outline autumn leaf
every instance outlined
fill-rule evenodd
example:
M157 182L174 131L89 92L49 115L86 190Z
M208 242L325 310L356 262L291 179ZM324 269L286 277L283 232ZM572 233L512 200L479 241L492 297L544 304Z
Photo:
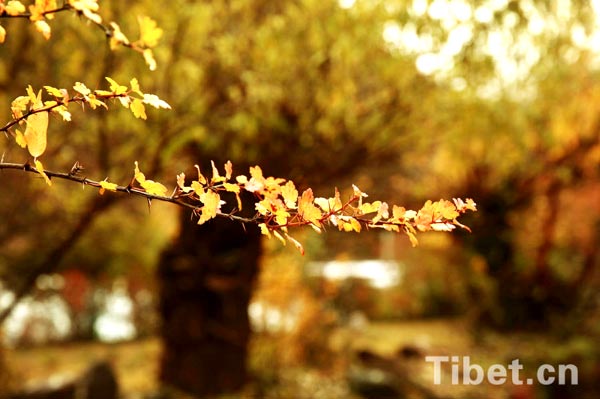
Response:
M14 1L12 0L7 2L5 8L4 8L6 13L11 16L16 16L25 12L26 11L26 7L19 1Z
M155 47L158 43L159 39L162 37L163 31L161 28L158 28L157 23L152 19L146 16L139 16L138 20L140 31L140 42L143 47Z
M116 49L119 45L124 44L129 44L129 40L128 39L123 33L120 28L118 24L114 22L110 22L110 26L112 29L112 34L110 38L110 47L112 50Z
M22 117L23 115L23 111L25 111L26 110L28 105L31 101L30 97L28 96L19 96L12 101L11 105L11 109L12 115L14 119L18 119Z
M298 203L298 213L302 219L311 223L320 228L322 225L320 220L322 216L321 211L313 204L314 198L312 190L309 188L303 192L301 197Z
M225 163L224 167L226 174L226 176L225 176L227 180L231 179L233 172L233 166L231 161L229 160Z
M165 196L167 192L167 188L162 184L158 182L156 182L152 180L146 180L142 183L140 183L140 186L148 193L152 195L163 196Z
M15 136L15 140L18 145L23 148L26 148L27 144L27 143L23 134L20 130L16 129Z
M42 102L41 97L41 90L40 90L36 93L30 84L26 89L27 95L29 96L30 100L31 103L37 106Z
M131 90L131 91L143 97L144 95L144 94L141 90L137 78L133 78L130 80Z
M6 38L6 30L1 25L0 27L0 43L4 43Z
M97 4L97 0L69 0L69 4L75 9L81 12L85 17L94 22L98 24L102 24L102 19L99 15L95 13L99 9L99 5Z
M178 175L177 176L177 183L179 187L184 193L188 193L193 190L192 189L192 188L188 186L185 186L185 175L183 172Z
M304 249L301 243L286 233L285 236L296 248L303 256L305 253Z
M45 152L47 141L48 117L48 112L37 112L27 117L27 126L24 134L24 138L29 152L35 159L40 156Z
M99 192L102 196L106 190L111 191L117 191L117 184L106 181L106 179L103 181L101 181L99 182L100 186Z
M43 164L38 160L37 159L33 162L35 163L35 167L37 171L44 179L47 185L48 184L50 187L52 184L52 183L50 179L46 173L45 173Z
M281 193L285 204L287 208L292 209L297 209L298 192L293 181L288 181L281 189Z
M152 195L165 196L167 192L167 188L160 183L150 180L146 179L145 175L140 171L137 160L135 161L134 176L135 179L145 191Z
M276 230L275 231L274 229L273 234L284 246L286 245L286 241L284 237Z
M51 35L51 28L48 23L44 20L38 20L40 21L35 21L34 25L37 31L41 33L43 37L47 40L50 39Z
M262 235L265 235L269 237L270 238L271 236L270 231L265 223L259 223L258 226L260 229Z
M64 93L59 89L47 85L43 87L45 88L48 93L48 94L57 98L62 98Z
M358 208L360 212L360 214L368 214L372 213L377 212L379 211L382 204L381 201L376 201L372 203L364 203Z
M91 92L91 90L90 89L86 87L86 85L80 82L76 82L73 88L75 91L81 94L85 97L87 97Z
M441 216L443 219L452 220L458 217L459 213L456 209L455 205L451 202L446 200L441 200L437 203L438 205L438 211Z
M111 92L117 95L127 94L128 87L118 84L116 81L109 77L105 77L105 78L109 83Z
M62 105L52 109L52 112L57 113L61 115L64 121L71 121L71 114L64 105Z
M389 207L387 203L386 202L382 202L376 201L379 202L379 206L377 210L377 215L372 219L372 223L377 223L381 220L383 219L387 219L389 216Z
M146 104L148 104L158 109L162 108L163 109L171 109L171 107L168 103L161 99L157 96L152 94L143 94L143 98L142 102Z
M135 117L141 119L146 120L147 118L146 111L145 113L145 108L141 100L137 99L133 99L133 100L130 105L130 109Z
M437 222L435 223L431 223L430 226L432 230L436 231L440 231L449 232L455 229L456 227L454 224L446 222Z
M134 177L136 181L141 184L142 183L146 180L145 175L140 171L138 162L136 160L134 163L135 166L134 171Z
M157 64L152 50L150 49L145 49L142 54L143 54L144 59L150 70L151 71L155 71L157 67Z
M207 179L205 178L201 172L200 168L197 164L195 165L194 165L197 170L198 174L198 182L203 185L207 183Z
M203 224L207 221L215 217L219 211L221 203L220 196L216 193L211 190L207 190L205 193L200 196L200 200L204 205L201 209L201 215L198 224Z
M212 176L211 183L215 183L222 182L226 179L225 178L220 176L219 172L214 162L214 161L211 160Z

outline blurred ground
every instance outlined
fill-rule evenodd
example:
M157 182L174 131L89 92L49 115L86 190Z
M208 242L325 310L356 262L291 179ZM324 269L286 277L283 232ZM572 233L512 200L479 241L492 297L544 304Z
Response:
M535 351L534 338L525 341L523 336L506 338L495 337L491 340L474 341L462 320L445 319L369 323L359 331L351 329L339 329L330 336L330 346L340 358L351 359L356 350L368 350L379 355L394 357L399 349L408 347L417 351L417 355L405 362L410 378L438 394L454 398L475 398L483 395L487 398L509 398L511 387L484 385L476 387L433 385L431 365L424 362L423 355L452 355L471 356L473 362L484 365L494 363L506 363L507 354L518 354L527 348ZM110 344L90 343L74 343L24 349L7 350L7 360L14 381L29 387L36 384L61 381L78 375L94 360L107 359L116 371L124 398L140 398L157 391L158 387L156 380L161 343L155 337L131 342ZM281 368L267 357L257 361L256 354L272 343L271 337L256 335L252 348L253 371L258 377L252 386L237 397L262 398L288 398L292 391L297 398L355 398L349 390L346 379L349 367L341 367L330 369L325 372L303 366ZM276 374L276 379L264 377Z
M94 360L107 359L112 365L116 371L122 392L128 397L135 393L155 391L157 387L156 377L158 370L158 359L160 352L160 344L158 339L150 338L128 342L111 344L95 343L69 343L23 349L6 349L7 362L15 384L30 387L49 382L59 384L61 380L71 379L81 374Z

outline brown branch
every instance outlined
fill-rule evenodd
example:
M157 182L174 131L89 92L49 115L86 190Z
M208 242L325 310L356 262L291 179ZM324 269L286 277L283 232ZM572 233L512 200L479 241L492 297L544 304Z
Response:
M74 8L67 2L64 5L55 9L42 11L39 15L44 16L54 14L66 11L72 11L79 15L84 15L81 11ZM114 36L114 31L112 27L88 18L90 22L101 30L109 40ZM30 11L12 15L7 13L5 9L0 15L0 18L7 19L11 18L24 19L30 19L33 15ZM134 43L119 41L119 44L138 52L141 52L148 47Z
M197 211L199 207L191 203L185 201L185 197L173 196L163 196L150 193L142 189L137 187L117 185L115 191L145 198L150 201L154 200L158 201L171 203ZM44 170L43 172L51 179L56 178L75 182L100 189L102 187L101 182L84 177L72 172L59 172ZM12 163L0 162L0 170L4 169L24 171L39 174L40 172L35 167L28 163L21 164L17 163ZM242 217L229 213L224 213L220 212L216 214L218 216L245 223L252 223L256 222L257 218L248 218Z
M44 11L40 13L43 17L44 16L61 12L66 11L73 10L69 3L65 3L62 7L57 7L59 8ZM29 12L26 12L14 15L8 14L5 9L1 14L0 12L0 18L24 18L28 19L33 15Z

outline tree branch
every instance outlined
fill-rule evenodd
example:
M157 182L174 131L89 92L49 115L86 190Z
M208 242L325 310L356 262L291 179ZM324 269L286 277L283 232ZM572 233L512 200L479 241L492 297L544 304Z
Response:
M137 187L117 185L115 191L145 198L150 201L155 200L174 204L197 211L198 206L185 201L182 197L174 196L163 196L149 193L142 189ZM84 177L79 175L79 167L75 167L68 173L62 172L58 172L47 170L42 171L51 179L54 178L75 182L100 189L102 188L101 182ZM40 172L32 165L28 163L21 164L19 163L12 163L0 162L0 170L6 169L11 170L16 170L40 174ZM228 213L222 213L220 212L216 215L225 218L244 223L253 223L258 220L255 218L250 218L242 217Z

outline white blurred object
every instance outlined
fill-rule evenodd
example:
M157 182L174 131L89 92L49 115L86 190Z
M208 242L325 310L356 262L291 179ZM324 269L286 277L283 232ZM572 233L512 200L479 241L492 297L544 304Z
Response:
M122 282L118 281L114 283L113 288L105 297L103 309L94 324L94 330L100 341L107 342L115 342L133 339L136 337L137 331L134 322L134 305L132 300L128 293L125 284Z

